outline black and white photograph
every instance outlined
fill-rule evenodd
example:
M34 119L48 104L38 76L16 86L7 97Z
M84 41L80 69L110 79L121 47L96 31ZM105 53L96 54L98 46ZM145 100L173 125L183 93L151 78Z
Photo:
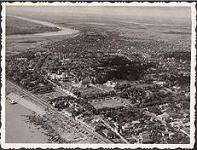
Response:
M194 134L195 128L194 124L195 86L195 73L196 57L195 40L196 12L194 3L19 3L2 3L2 49L1 53L2 59L1 64L2 70L1 105L2 109L1 118L2 125L1 132L1 146L7 148L19 148L23 147L30 148L56 148L60 147L71 148L81 147L90 148L102 147L107 148L151 148L155 147L172 148L186 148L194 146Z

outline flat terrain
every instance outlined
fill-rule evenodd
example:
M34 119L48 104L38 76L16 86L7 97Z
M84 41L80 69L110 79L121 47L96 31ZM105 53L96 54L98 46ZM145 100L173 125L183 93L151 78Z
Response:
M6 101L6 139L6 143L48 143L48 139L49 137L45 135L45 131L42 129L38 129L38 127L30 123L29 124L25 115L31 115L33 112L23 106L19 104L14 105L10 105L8 101Z
M5 106L6 112L6 129L5 134L6 132L6 143L48 143L49 141L48 142L49 137L47 136L45 131L37 126L28 122L27 118L24 116L29 115L30 115L34 112L19 104L12 105L10 104L8 99L6 99L5 102L6 108ZM6 86L7 93L13 92L13 90L10 86Z
M76 30L71 29L59 26L49 22L36 20L18 16L8 16L7 18L6 33L7 34L6 39L6 53L11 55L19 53L28 49L34 48L36 47L37 48L41 45L45 44L49 42L54 38L52 37L59 37L55 39L57 40L63 36L68 38L69 36L73 36L78 34L78 31Z
M32 28L28 28L28 25L27 28L21 28L24 29L24 31L31 31L33 32L28 34L28 33L24 35L22 32L22 34L18 34L16 33L13 35L8 36L8 38L18 39L21 38L31 38L46 37L55 36L66 35L75 34L79 32L76 30L71 29L59 26L49 22L43 21L32 19L27 18L18 16L13 16L16 18L23 21L27 21L30 25L32 22L32 27L34 27L34 23L39 24L37 25L43 26L47 28L49 28L47 33L46 30L44 33L44 30L42 34L42 32L38 32L38 33L33 29ZM43 31L38 29L40 28L38 27L36 27L34 28L39 30L37 31ZM21 23L21 25L24 25L24 24L20 22L19 24L18 22L19 26L20 24ZM18 23L14 23L15 24L17 24ZM16 26L12 27L15 28L15 27ZM53 29L55 28L56 30Z
M11 94L7 95L7 98L10 100L12 100L23 106L32 111L38 114L38 115L42 115L41 116L45 114L46 112L45 110L37 105L36 105L33 103L29 101L28 101L22 97L14 93L9 93Z
M63 143L109 143L110 141L104 138L96 133L85 125L81 125L80 123L76 121L72 118L63 113L59 112L54 108L49 105L29 92L12 83L12 82L7 81L6 92L7 93L12 94L13 91L15 93L19 96L23 97L28 101L19 103L26 103L31 104L29 103L34 103L33 105L35 106L32 110L36 107L36 105L48 110L47 113L42 116L45 119L41 119L39 113L35 115L36 117L36 124L46 131L47 135L48 135L53 138L52 139L56 136L60 136L59 138L65 142ZM10 134L6 134L6 139L10 139L11 137L12 142L17 141L15 136L14 132L7 132ZM12 117L12 113L10 113L9 118L6 118L7 124L8 125L10 121L15 121ZM35 116L31 114L30 114L22 114L30 117ZM24 125L25 124L24 120L20 120L20 123ZM40 138L37 136L38 140L42 140L42 135ZM35 123L35 120L28 120L33 123ZM16 112L17 117L19 117L21 113L17 114ZM43 142L47 143L50 141L44 141ZM6 115L7 113L8 109L6 109ZM42 125L44 121L46 124ZM37 132L41 132L38 129ZM25 140L23 138L23 136L21 140ZM23 108L26 110L28 109ZM31 141L34 142L35 144L35 141ZM14 111L16 110L11 110ZM11 125L10 128L12 127Z
M37 23L33 23L28 21L26 21L23 19L17 18L14 16L7 16L6 19L6 34L9 35L24 34L22 35L28 34L32 34L45 32L54 31L58 31L60 30L56 27L50 27L42 25Z
M51 10L50 7L46 8L22 8L18 12L11 7L8 11L10 15L16 15L17 19L25 21L34 26L35 23L53 28L57 28L61 31L49 31L41 33L7 35L6 40L6 78L12 83L13 91L18 95L23 95L25 99L32 101L46 109L47 113L42 116L29 116L29 120L47 130L55 140L53 142L66 143L158 143L162 144L177 143L189 143L189 136L188 131L190 127L189 109L190 97L190 85L191 29L190 10L186 8L143 8L143 13L135 13L142 9L134 6L132 10L128 8L102 8L70 7L67 9L55 7ZM166 9L170 11L170 15L165 13ZM15 21L18 25L19 27L21 22ZM185 15L180 13L185 11Z

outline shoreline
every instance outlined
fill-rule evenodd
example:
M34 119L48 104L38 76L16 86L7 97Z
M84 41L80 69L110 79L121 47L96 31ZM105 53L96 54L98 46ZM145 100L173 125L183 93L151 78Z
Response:
M17 16L13 16L13 17L23 20L34 23L42 25L47 27L51 27L59 29L59 31L51 31L39 33L29 34L23 34L7 35L6 37L7 39L11 39L28 38L33 38L44 37L57 36L70 35L74 35L79 33L79 31L77 30L72 29L63 27L60 26L49 22L37 20L24 17Z
M38 126L35 125L29 122L28 121L26 115L32 115L33 113L32 111L26 108L19 104L11 105L9 103L7 99L6 101L6 125L6 135L5 137L6 143L49 143L49 136L47 136L47 132Z

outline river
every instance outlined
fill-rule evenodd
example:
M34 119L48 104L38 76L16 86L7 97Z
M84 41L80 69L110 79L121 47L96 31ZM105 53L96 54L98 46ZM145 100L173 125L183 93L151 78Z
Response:
M23 115L31 115L32 113L32 111L26 108L19 104L11 105L9 104L7 100L5 101L6 109L6 124L5 139L6 143L48 143L49 136L45 135L46 133L43 129L39 128L38 130L38 127L26 121L26 117Z
M6 37L9 38L14 39L25 38L30 38L43 37L54 36L67 35L71 35L79 33L79 31L77 30L72 29L63 27L60 26L49 22L37 20L29 18L18 16L11 16L22 20L23 20L34 23L43 25L49 27L55 27L61 30L57 31L49 32L38 33L32 34L24 34L10 35Z
M10 105L7 101L5 101L6 113L6 119L5 117L6 123L5 136L6 143L49 143L48 138L50 138L44 134L46 133L44 130L40 129L34 125L27 122L25 117L23 116L26 115L30 115L34 112L29 109L26 108L19 104L14 105ZM47 41L44 37L56 36L65 35L76 35L80 32L79 31L59 26L55 24L49 22L32 19L23 17L15 16L14 17L34 23L40 24L49 27L55 27L61 30L58 31L48 32L32 34L25 34L12 35L6 36L6 52L9 51L10 46L12 48L12 52L17 52L17 46L19 48L18 49L22 49L24 46L24 50L30 48L33 44L33 46L37 47L44 41L48 42ZM34 37L37 41L38 43L19 43L25 39L29 38L27 39L31 41ZM15 93L17 91L15 91L10 87L9 87L7 83L6 88L6 92L7 94L11 92Z

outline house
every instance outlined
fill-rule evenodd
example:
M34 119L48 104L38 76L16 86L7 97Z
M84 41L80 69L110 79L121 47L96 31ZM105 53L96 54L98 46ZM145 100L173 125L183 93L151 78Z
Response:
M113 123L114 127L114 131L117 133L122 133L123 132L122 127L119 123L115 122Z
M107 82L103 84L109 87L114 88L116 85L116 83L111 81L107 81Z
M53 80L63 80L66 76L66 75L63 71L63 73L59 75L60 74L52 73L50 76L50 78Z
M162 114L157 116L157 119L161 121L165 120L169 118L169 114L165 112Z
M70 109L66 109L65 111L65 108L62 112L66 115L70 117L72 116L72 112L70 111L68 110Z
M92 125L95 131L101 133L102 133L103 130L107 128L105 126L102 122L98 121L100 122L93 122Z
M140 124L140 121L139 120L136 120L132 121L132 123L133 125L138 124Z
M163 86L167 83L164 81L153 81L153 83L159 85L159 86Z
M151 139L150 133L147 131L146 131L142 133L142 143L145 144L150 144L155 142Z
M112 139L116 137L115 132L114 134L111 130L107 129L104 129L102 132L106 137Z
M78 88L80 88L82 85L82 80L77 83L76 82L72 82L72 86Z
M17 60L20 61L27 61L27 58L23 57L18 57Z
M92 122L98 122L102 119L100 118L102 117L95 115L93 119L92 118Z
M91 81L90 77L85 77L87 78L83 79L81 84L86 86L89 87L89 86L91 82Z
M70 58L64 58L63 56L63 59L60 59L60 62L63 64L61 65L65 65L72 60L68 59Z
M148 111L145 111L144 114L151 117L156 117L156 114Z
M130 123L126 123L122 126L122 130L125 131L130 129L131 127L132 129L132 125Z
M181 121L173 121L175 122L170 122L170 125L174 128L178 129L178 131L183 124Z

